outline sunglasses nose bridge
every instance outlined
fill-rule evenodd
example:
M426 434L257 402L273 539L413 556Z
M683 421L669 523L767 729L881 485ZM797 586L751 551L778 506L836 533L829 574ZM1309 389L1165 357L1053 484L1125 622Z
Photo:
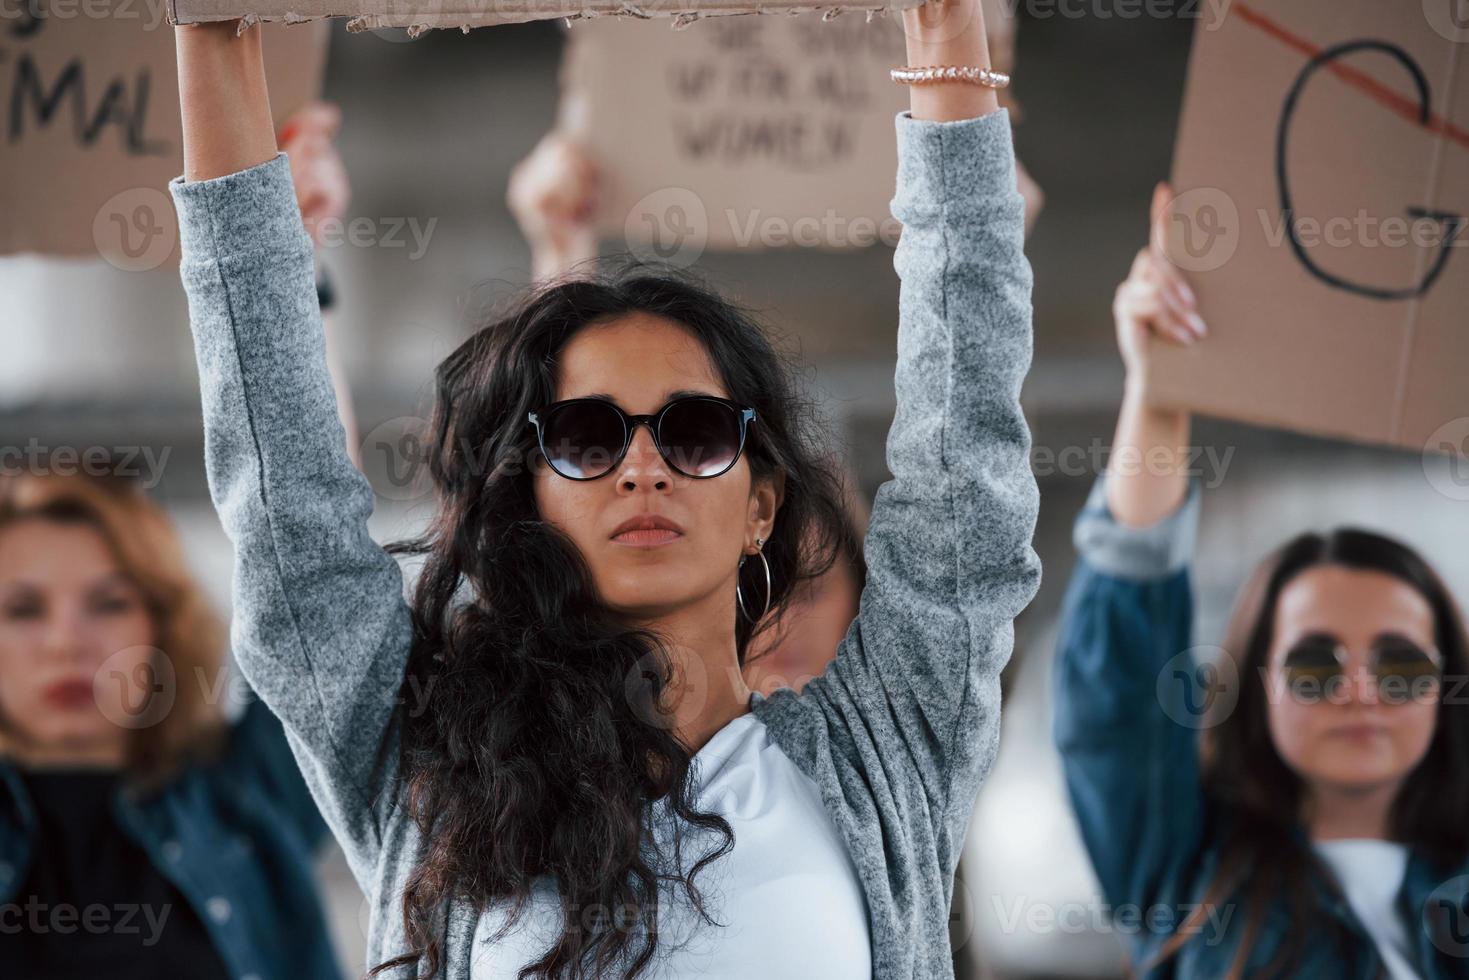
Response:
M639 427L645 427L656 450L658 443L658 436L655 416L629 416L627 430L627 440L629 448L637 437Z
M667 465L658 443L656 416L645 415L643 416L627 416L627 435L622 457L618 462L618 469L626 466L629 459L634 456L633 446L638 436L639 426L646 428L652 451L641 454L650 461L655 460L673 475L673 471Z
M1354 698L1361 704L1374 705L1379 702L1379 677L1374 667L1362 662L1355 662L1348 668L1347 673L1351 683L1351 688Z

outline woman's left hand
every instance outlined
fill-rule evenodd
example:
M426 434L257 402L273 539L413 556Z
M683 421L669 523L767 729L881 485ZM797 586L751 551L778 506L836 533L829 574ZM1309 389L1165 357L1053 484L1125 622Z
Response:
M990 68L991 62L980 0L926 0L920 6L902 11L909 67L956 64ZM949 121L978 117L996 111L1000 106L994 89L963 80L945 80L910 85L911 114L914 119Z

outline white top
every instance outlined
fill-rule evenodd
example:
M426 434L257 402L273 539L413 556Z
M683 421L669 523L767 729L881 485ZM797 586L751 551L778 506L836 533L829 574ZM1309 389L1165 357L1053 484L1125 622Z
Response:
M1416 956L1405 925L1395 905L1406 873L1408 854L1406 845L1389 841L1370 839L1341 839L1312 842L1314 849L1333 871L1351 907L1374 942L1383 961L1385 974L1393 980L1422 980L1422 975L1414 965Z
M658 909L659 944L647 976L654 978L764 978L780 980L871 978L870 939L865 900L854 865L819 796L818 788L769 738L764 723L750 712L727 723L694 755L697 807L719 813L731 824L734 848L701 870L694 880L717 927L698 917L681 888L662 888ZM503 908L488 909L476 928L471 980L513 980L520 968L544 954L560 927L562 915L553 882L543 878L515 931L492 946L485 941L504 921ZM689 827L685 837L685 870L719 838ZM660 842L668 839L654 826Z

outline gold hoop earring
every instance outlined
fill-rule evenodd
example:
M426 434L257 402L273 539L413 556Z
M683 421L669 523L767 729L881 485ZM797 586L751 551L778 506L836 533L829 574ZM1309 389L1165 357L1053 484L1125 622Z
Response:
M761 618L769 611L772 593L771 586L771 574L769 564L763 553L763 539L756 536L757 553L761 559L764 569L767 593L764 609L761 614ZM737 602L738 610L752 623L757 622L758 618L751 618L745 607L737 575ZM738 567L742 570L748 556L742 554Z

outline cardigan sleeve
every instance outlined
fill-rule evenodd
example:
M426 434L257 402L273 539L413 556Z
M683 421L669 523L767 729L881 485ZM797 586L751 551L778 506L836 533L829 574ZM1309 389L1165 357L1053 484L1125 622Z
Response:
M1002 109L980 117L940 122L897 115L898 171L891 212L903 225L893 262L900 281L895 379L896 413L885 444L890 478L876 493L863 551L869 572L856 617L826 672L807 684L799 700L789 688L774 693L823 716L827 727L844 729L858 763L904 820L924 819L941 863L953 869L980 784L993 762L1000 732L1000 674L1012 652L1014 620L1038 590L1041 566L1032 546L1039 492L1030 465L1030 436L1018 396L1032 356L1032 272L1023 250L1023 197L1018 193L1009 114Z
M386 817L395 804L393 733L412 629L399 567L367 534L375 494L349 458L325 354L311 243L301 221L286 155L275 158L239 172L199 182L169 182L180 220L181 265L199 373L210 496L235 550L231 643L243 676L277 716L314 797L360 881L371 878Z

